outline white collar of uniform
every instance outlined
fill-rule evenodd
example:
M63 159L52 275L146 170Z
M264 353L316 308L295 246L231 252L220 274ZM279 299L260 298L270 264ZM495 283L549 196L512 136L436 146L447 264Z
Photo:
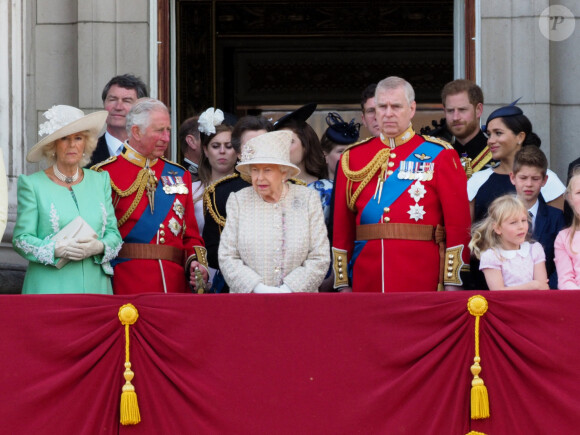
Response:
M512 259L516 257L516 255L518 255L524 258L528 256L530 252L531 247L530 243L526 241L527 242L523 242L518 250L509 250L499 249L499 254L500 252L501 257L508 259Z

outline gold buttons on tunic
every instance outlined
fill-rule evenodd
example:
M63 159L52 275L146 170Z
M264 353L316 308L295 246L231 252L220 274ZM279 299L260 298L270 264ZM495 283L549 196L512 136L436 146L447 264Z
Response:
M165 243L165 239L164 238L160 238L159 241L162 245L163 244Z
M164 229L165 228L164 224L160 224L159 227L159 228Z
M390 212L390 208L389 207L385 207L384 209L384 213L389 213Z
M386 223L390 222L390 218L388 217L384 217L383 221Z
M165 236L165 231L163 230L160 231L160 236Z
M390 156L390 158L395 158L396 157L396 153L391 153Z
M395 164L395 163L391 161L388 163L388 167L392 168Z
M388 170L387 173L388 177L389 176L393 174L393 171L392 170Z

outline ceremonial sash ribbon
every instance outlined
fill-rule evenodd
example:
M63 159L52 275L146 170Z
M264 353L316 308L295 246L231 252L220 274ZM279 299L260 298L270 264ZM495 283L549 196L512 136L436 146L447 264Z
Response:
M127 235L124 240L125 243L150 243L157 232L161 223L165 220L174 202L175 194L167 194L163 189L163 184L160 178L155 192L154 209L154 214L151 213L151 209L149 203L135 225ZM169 171L179 171L179 176L183 177L183 170L175 166L165 163L161 176L169 176ZM187 186L189 190L192 186Z

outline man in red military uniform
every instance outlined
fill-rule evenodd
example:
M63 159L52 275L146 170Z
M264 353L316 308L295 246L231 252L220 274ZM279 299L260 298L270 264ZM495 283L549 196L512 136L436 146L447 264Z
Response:
M407 81L397 77L388 77L378 84L375 95L377 115L382 135L353 145L344 152L338 166L335 188L333 250L334 287L340 291L359 291L382 292L425 291L460 289L462 282L459 271L466 270L469 259L470 216L466 185L467 179L457 154L449 144L438 139L416 135L411 126L411 120L415 113L414 89Z
M194 212L191 190L191 174L182 167L162 157L169 143L171 122L167 108L163 103L154 99L144 98L137 101L127 116L127 128L129 137L120 156L107 159L93 169L109 172L112 186L112 197L119 228L124 244L116 260L112 262L114 266L113 289L115 294L131 294L147 292L188 292L188 281L195 288L201 277L207 283L207 259L203 241L199 234Z

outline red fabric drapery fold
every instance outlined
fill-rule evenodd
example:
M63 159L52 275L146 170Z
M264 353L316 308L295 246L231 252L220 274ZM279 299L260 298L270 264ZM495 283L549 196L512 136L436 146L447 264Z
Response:
M322 434L465 434L471 430L492 434L545 433L575 433L579 414L578 375L580 351L575 339L580 329L576 309L580 301L580 292L483 292L490 308L482 318L480 335L481 373L489 392L491 417L485 420L470 421L469 405L474 351L474 317L467 312L467 301L474 292L394 294L213 295L166 295L110 296L88 295L43 296L0 296L1 357L0 406L1 432L13 434L48 433L103 434L216 434ZM118 308L130 302L139 310L139 320L130 327L132 367L142 420L137 426L119 425L119 406L124 367L124 329L118 318Z

